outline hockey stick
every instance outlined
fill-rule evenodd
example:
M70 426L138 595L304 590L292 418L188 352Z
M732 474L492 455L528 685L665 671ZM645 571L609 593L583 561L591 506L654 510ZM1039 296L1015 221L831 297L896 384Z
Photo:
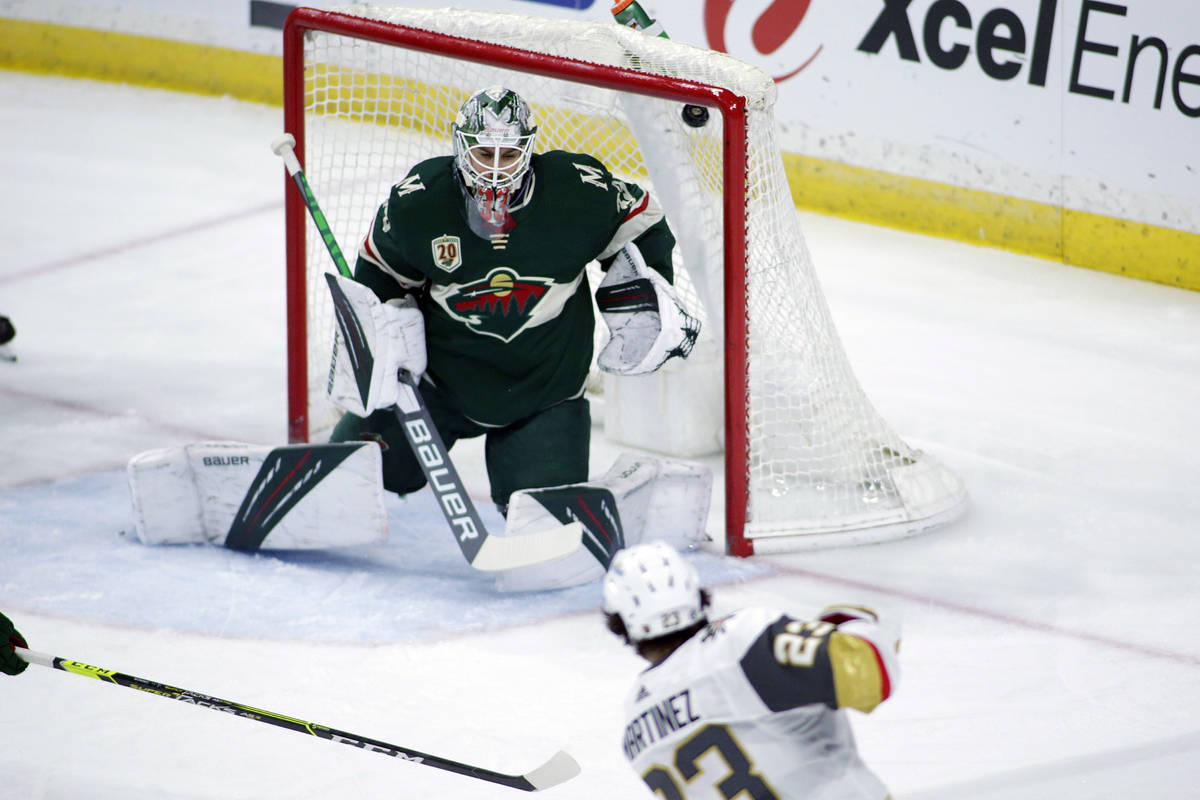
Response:
M515 537L495 537L488 533L460 479L442 439L419 392L417 377L403 371L399 376L407 391L408 401L394 409L409 444L438 500L438 504L453 533L466 560L475 568L489 571L510 569L542 562L567 555L582 546L583 529L579 522ZM286 132L271 143L272 150L283 159L287 170L295 183L337 269L343 277L352 278L352 272L316 199L294 152L295 138ZM333 275L326 275L338 323L347 342L366 342L357 332L358 322Z
M563 783L580 773L580 766L566 751L559 751L541 766L522 774L505 774L331 728L233 702L170 686L102 668L15 646L15 653L29 663L107 682L171 699L322 738L481 780L499 784L524 791L539 791Z

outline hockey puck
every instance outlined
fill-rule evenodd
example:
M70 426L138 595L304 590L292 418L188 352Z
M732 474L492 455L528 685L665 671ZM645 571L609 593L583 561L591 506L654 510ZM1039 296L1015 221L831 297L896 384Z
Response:
M14 339L16 331L10 319L4 316L0 316L0 346Z
M683 106L681 115L683 120L687 125L697 128L702 127L708 122L709 116L709 112L706 107L698 105L687 104Z

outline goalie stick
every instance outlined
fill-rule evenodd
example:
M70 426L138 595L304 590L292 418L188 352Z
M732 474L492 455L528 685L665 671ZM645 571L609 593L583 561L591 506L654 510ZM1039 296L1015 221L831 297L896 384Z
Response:
M418 377L402 371L399 376L409 396L409 411L396 406L394 410L410 446L438 500L438 504L466 560L477 569L491 571L512 569L551 560L570 554L582 546L583 528L578 522L514 537L496 537L488 533L449 456L448 450L431 418L418 389ZM295 138L286 132L271 143L272 151L282 158L335 265L342 276L352 278L352 272L316 199L294 152ZM364 342L362 335L346 336L358 323L334 277L326 274L338 323L347 342Z
M148 693L337 742L481 780L525 791L539 791L563 783L581 772L578 764L566 751L559 751L539 767L522 774L506 774L452 760L264 710L151 681L122 673L15 646L16 654L29 663L99 680Z

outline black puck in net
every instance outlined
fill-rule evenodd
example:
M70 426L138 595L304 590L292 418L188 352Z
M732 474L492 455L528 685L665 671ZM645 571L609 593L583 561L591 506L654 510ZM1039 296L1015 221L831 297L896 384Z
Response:
M709 110L704 106L699 105L685 104L682 110L682 119L689 126L698 128L703 126L709 121Z

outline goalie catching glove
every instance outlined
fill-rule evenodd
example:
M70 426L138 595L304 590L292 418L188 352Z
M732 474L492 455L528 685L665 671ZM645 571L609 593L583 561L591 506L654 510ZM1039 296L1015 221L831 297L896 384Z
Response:
M381 303L369 288L348 278L327 275L337 324L327 393L332 403L353 414L364 418L376 410L396 405L407 394L399 379L400 370L408 371L417 380L425 370L427 362L424 319L415 298L411 295Z
M670 283L654 269L648 267L636 245L630 243L618 251L596 293L597 305L610 332L610 339L598 356L598 367L607 372L620 375L640 375L654 372L672 357L686 358L692 350L700 330L700 322L683 309Z

